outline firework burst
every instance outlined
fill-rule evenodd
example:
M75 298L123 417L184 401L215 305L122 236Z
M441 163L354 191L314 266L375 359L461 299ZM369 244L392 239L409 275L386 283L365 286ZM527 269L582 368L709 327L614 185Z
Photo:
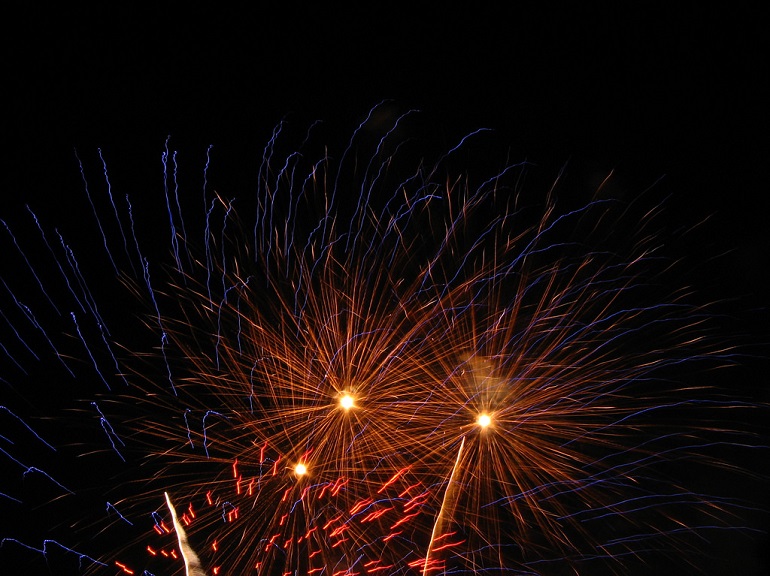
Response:
M108 453L127 463L111 481L107 519L77 522L85 534L138 532L110 551L74 552L84 547L58 545L94 573L319 574L624 573L658 555L679 563L705 531L740 529L732 515L742 504L717 494L707 495L678 477L683 462L721 466L718 447L750 447L747 435L721 415L751 407L681 378L681 372L721 367L736 361L736 352L713 337L708 308L694 304L687 288L667 289L672 263L664 259L654 227L656 212L605 198L602 188L583 206L559 212L555 187L536 203L519 190L528 165L505 163L485 176L472 171L452 176L456 163L485 131L469 134L438 158L410 162L414 145L401 134L413 113L392 117L386 130L372 131L385 108L375 108L336 157L313 144L320 127L312 125L298 150L283 152L282 123L264 149L256 193L237 201L210 187L208 154L203 172L203 209L195 216L177 181L177 158L167 145L161 160L170 235L170 259L162 266L146 254L143 225L129 202L116 204L104 164L109 210L93 207L106 258L127 295L146 306L140 322L120 329L102 317L100 297L64 238L52 245L42 225L37 229L53 264L44 279L9 226L10 249L41 304L59 309L66 298L75 311L61 339L55 323L44 324L19 295L24 282L4 283L8 302L64 373L94 373L104 386L83 411L99 424ZM3 314L11 335L35 356L10 312ZM42 470L3 450L23 476ZM25 420L15 417L37 444L45 442ZM3 544L30 548L21 538L7 537ZM45 288L55 281L67 287L58 296ZM24 371L24 361L7 352L16 370ZM70 498L77 493L47 475Z

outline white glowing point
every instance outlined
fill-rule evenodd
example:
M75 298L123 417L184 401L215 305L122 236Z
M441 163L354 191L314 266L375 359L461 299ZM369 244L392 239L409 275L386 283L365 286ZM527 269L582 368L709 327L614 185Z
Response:
M344 394L340 399L340 406L346 411L350 409L354 406L354 400L352 396L348 394Z
M294 471L295 473L299 478L307 473L307 468L303 463L299 463L295 466Z
M491 423L491 418L489 415L485 414L480 414L477 420L477 424L482 428L487 428Z

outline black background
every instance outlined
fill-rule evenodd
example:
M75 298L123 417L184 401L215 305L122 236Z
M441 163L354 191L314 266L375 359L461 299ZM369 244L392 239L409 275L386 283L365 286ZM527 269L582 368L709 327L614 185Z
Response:
M128 7L28 9L6 21L4 92L8 168L1 174L4 199L14 206L40 196L49 201L61 196L56 189L65 170L73 171L73 149L85 156L102 147L108 159L134 157L137 171L159 155L166 137L188 150L200 150L211 144L233 154L231 162L250 161L277 122L286 117L321 119L349 134L373 104L390 98L402 108L418 108L444 130L447 143L477 127L495 128L513 158L527 159L555 172L567 163L575 173L599 180L614 169L617 181L639 191L663 176L675 198L671 205L693 220L716 213L720 247L734 250L730 275L761 281L767 254L767 63L763 48L767 43L760 10L749 5L726 10L684 2L674 6L653 2L631 7L541 5L495 9L411 11L352 7L341 10L289 4L280 9L235 11L173 5L151 10Z
M233 186L251 177L273 126L284 117L323 120L347 136L376 103L389 98L401 108L418 108L438 127L436 139L447 144L479 126L494 128L512 158L528 159L554 177L563 166L580 183L598 182L612 170L621 189L632 195L661 179L671 224L687 226L709 216L708 226L687 247L700 265L705 292L731 300L751 343L767 342L766 281L769 250L768 89L767 24L759 3L725 7L691 2L644 2L632 6L537 3L529 7L417 10L413 7L345 8L287 3L281 8L220 9L208 3L171 3L150 9L108 4L96 7L27 8L5 17L2 90L4 166L0 174L0 217L12 224L26 203L65 218L78 218L72 197L82 193L74 151L91 158L99 147L114 164L122 186L134 193L155 176L165 139L199 157L211 143L222 169L234 169ZM767 399L766 347L761 345L745 374L760 399ZM761 574L768 566L752 548L753 557L734 559L735 574Z

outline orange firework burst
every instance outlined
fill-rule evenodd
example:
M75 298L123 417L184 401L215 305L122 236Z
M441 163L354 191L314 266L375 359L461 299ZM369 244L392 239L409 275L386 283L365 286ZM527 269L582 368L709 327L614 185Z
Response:
M399 133L412 112L394 118L382 135L372 136L374 109L337 160L313 153L310 132L303 148L281 156L279 128L264 151L256 198L239 203L204 189L205 213L199 245L169 183L176 184L175 156L166 149L163 159L171 235L171 265L163 269L144 256L134 213L116 214L128 263L120 281L147 309L142 326L154 335L137 346L108 335L93 305L95 333L75 332L110 392L94 406L114 453L139 457L148 471L117 487L117 523L140 524L140 510L151 509L140 557L123 550L91 563L95 571L207 574L321 575L506 573L525 574L627 572L629 557L643 562L652 553L678 555L706 530L731 530L734 502L679 480L680 462L717 462L714 446L738 446L738 431L718 422L720 411L746 406L710 395L706 386L670 383L680 365L717 367L731 363L734 352L711 338L708 311L691 303L687 290L663 290L670 268L652 231L655 213L604 198L601 188L585 206L558 212L553 189L538 203L525 200L518 187L527 165L505 164L489 176L446 177L455 161L483 131L475 132L435 161L421 159L410 172L403 169L407 147ZM92 354L99 334L109 354ZM114 386L107 365L127 383ZM112 264L121 260L117 251L107 249ZM110 423L119 420L126 432L118 434Z

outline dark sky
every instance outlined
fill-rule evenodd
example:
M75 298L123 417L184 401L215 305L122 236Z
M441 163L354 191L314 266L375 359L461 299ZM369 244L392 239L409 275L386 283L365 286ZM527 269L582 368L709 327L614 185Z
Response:
M98 147L124 167L136 164L136 186L159 156L169 134L174 146L201 152L210 144L224 151L220 162L241 169L260 149L281 118L321 119L348 135L374 104L389 98L402 109L419 108L437 129L436 140L447 143L480 126L494 128L512 158L528 159L554 176L564 165L577 180L594 181L613 170L622 190L641 191L662 178L671 209L668 219L688 225L710 216L709 228L691 248L698 256L721 255L701 271L716 295L734 299L749 311L751 338L766 338L766 272L770 259L768 105L768 23L758 2L724 6L690 2L643 2L634 7L534 4L539 7L424 11L392 7L334 9L320 3L307 7L292 3L280 9L221 10L210 3L175 3L173 8L150 9L107 3L95 7L27 8L6 19L2 68L4 166L0 174L0 217L12 223L25 203L67 212L70 200L61 194L62 181L78 176L73 150L92 157Z
M404 108L418 108L446 131L446 141L480 126L495 128L512 155L555 169L568 162L575 171L604 175L614 169L619 180L642 188L664 175L677 191L677 202L697 216L717 212L731 228L724 237L738 249L736 265L754 278L767 251L767 63L763 48L767 43L759 10L733 8L729 11L693 3L653 3L631 8L554 7L402 12L394 9L302 7L291 4L279 10L223 11L208 6L144 11L133 7L67 8L54 11L26 9L8 22L3 93L9 168L2 173L3 193L15 198L50 190L46 166L70 166L74 147L85 154L99 147L113 156L156 153L169 133L177 145L202 148L208 145L255 150L281 118L293 115L339 125L342 134L350 130L373 104L389 98Z

